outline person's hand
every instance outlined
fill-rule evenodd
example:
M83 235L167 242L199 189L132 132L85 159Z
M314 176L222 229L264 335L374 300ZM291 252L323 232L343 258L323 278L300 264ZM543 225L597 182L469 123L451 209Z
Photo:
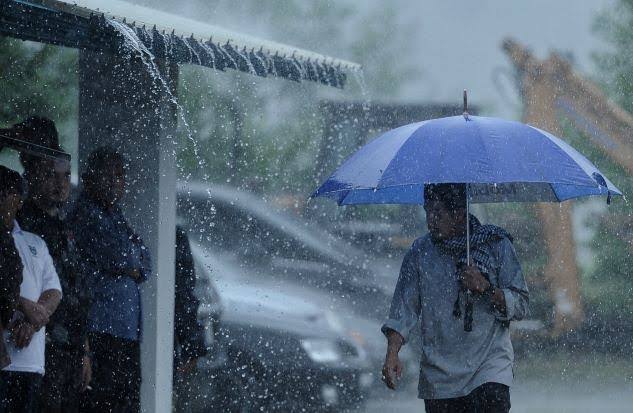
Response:
M197 358L192 358L180 364L177 368L177 372L182 375L186 375L190 374L195 371L195 370L197 366Z
M483 293L490 284L486 278L482 274L476 265L472 265L468 266L463 266L460 272L462 285L465 288L475 293L479 294Z
M92 379L92 362L90 357L84 354L81 372L81 386L80 391L84 391L87 390Z
M36 331L34 327L31 323L23 321L19 323L15 324L11 330L11 337L17 348L22 348L27 347L30 343L32 338Z
M395 390L396 386L396 382L401 378L403 370L403 364L399 359L398 355L388 355L385 360L382 371L382 380L390 390Z
M22 303L22 309L26 318L35 330L38 331L49 322L49 317L50 315L48 309L42 304L25 299Z
M136 281L140 279L141 278L141 274L139 270L139 269L134 268L136 269L129 270L127 274L128 274L129 277Z

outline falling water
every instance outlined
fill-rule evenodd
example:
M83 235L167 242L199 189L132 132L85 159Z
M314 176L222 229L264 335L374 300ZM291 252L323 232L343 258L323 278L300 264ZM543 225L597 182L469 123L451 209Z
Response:
M199 55L195 49L193 48L189 42L189 39L182 39L184 43L190 52L192 56L196 59L198 64L202 64L202 61Z
M364 71L360 67L359 69L351 71L361 91L362 105L364 113L368 114L370 103L371 105L371 100L366 83Z
M290 61L292 62L293 66L295 66L300 74L300 78L303 79L307 79L307 72L306 68L305 68L297 62L295 58L291 58Z
M239 67L238 63L235 60L231 55L230 53L226 52L224 52L225 56L231 61L232 65L233 66L237 68ZM218 46L222 49L223 51L223 47L222 46Z
M133 54L138 55L156 84L164 91L168 98L169 102L176 106L178 115L182 122L188 138L193 143L194 154L199 161L200 165L204 167L206 163L203 158L199 156L199 150L197 142L186 119L183 108L173 94L168 84L161 74L159 69L156 64L154 55L140 39L134 30L130 27L113 19L107 19L108 24L124 37L123 49L128 59L132 58ZM159 33L163 38L165 45L169 44L167 36Z
M252 63L251 62L249 57L246 52L242 53L238 48L234 48L234 49L238 55L242 57L247 63L249 71L250 74L257 75L257 73Z

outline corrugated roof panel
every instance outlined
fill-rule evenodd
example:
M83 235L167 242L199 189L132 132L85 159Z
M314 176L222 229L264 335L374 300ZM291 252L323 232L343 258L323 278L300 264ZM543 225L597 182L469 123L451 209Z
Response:
M74 4L57 0L9 0L0 2L0 35L73 47L118 52L131 44L143 45L143 50L159 58L167 59L177 63L202 65L219 70L232 69L251 73L260 76L275 76L297 81L313 81L342 89L347 79L346 73L362 70L358 64L325 56L317 53L236 33L208 24L118 0L77 0Z

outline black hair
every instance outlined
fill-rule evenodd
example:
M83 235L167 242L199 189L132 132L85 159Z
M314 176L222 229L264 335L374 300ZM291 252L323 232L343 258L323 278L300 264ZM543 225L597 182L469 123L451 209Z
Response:
M424 184L424 201L440 201L447 209L453 210L464 209L466 208L466 184L450 183L444 183L440 184Z
M121 163L121 165L125 165L125 158L120 153L110 146L103 146L94 150L88 157L85 169L82 175L82 178L84 185L90 186L96 183L98 177L108 171L114 163Z
M1 165L0 166L0 193L4 196L8 194L17 194L23 197L26 195L26 186L24 181L22 177L18 172Z

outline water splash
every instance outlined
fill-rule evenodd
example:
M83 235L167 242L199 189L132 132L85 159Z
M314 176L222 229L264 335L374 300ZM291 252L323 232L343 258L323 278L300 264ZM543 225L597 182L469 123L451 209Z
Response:
M257 73L254 66L251 62L247 52L246 51L242 52L237 48L234 48L235 52L241 57L243 58L246 63L248 67L248 73L250 74L257 75Z
M168 101L176 107L178 116L181 120L187 136L193 145L194 153L197 159L202 160L201 166L206 166L206 161L200 157L199 152L198 143L194 137L190 126L186 119L184 109L180 104L172 92L170 86L161 73L155 61L155 56L140 39L135 30L126 24L113 19L107 19L106 22L117 32L123 37L122 49L123 55L129 62L134 57L140 57L142 63L146 68L156 86L157 86L164 92L167 97ZM166 34L157 33L163 38L166 49L171 46L171 41Z
M371 104L371 100L367 86L364 71L361 69L351 71L354 78L360 89L361 93L362 104L363 112L367 115L369 112L369 108Z

